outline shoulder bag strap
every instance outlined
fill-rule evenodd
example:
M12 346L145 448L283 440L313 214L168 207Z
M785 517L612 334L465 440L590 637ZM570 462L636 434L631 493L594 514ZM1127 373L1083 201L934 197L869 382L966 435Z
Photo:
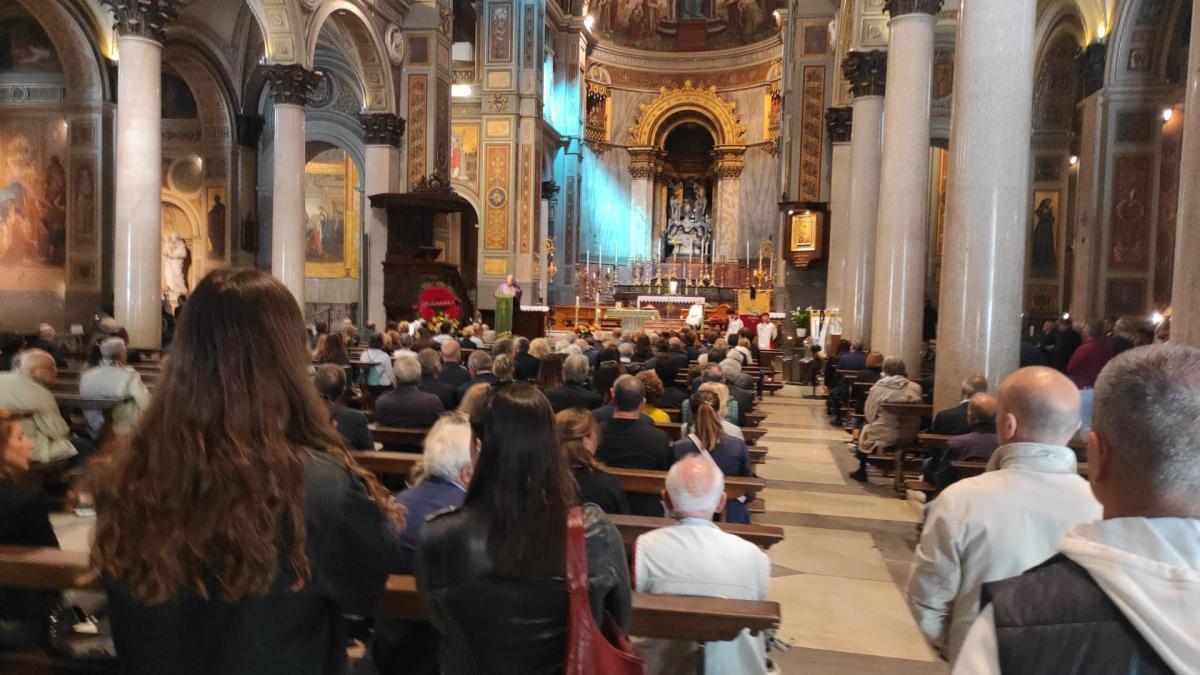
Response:
M568 587L571 598L572 613L574 613L576 602L581 599L584 604L584 610L590 614L590 605L587 594L589 589L588 568L583 519L582 508L577 506L568 511L567 526L566 566Z

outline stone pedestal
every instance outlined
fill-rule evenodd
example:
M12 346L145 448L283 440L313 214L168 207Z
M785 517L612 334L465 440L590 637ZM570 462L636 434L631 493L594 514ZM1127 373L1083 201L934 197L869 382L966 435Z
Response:
M1014 141L1031 135L1035 17L1035 0L971 0L970 10L959 14L954 86L955 96L951 126L947 204L940 294L935 409L947 408L959 401L961 380L971 373L982 372L994 386L1018 367L1025 254L1026 250L1029 143Z
M1180 194L1178 211L1172 299L1173 313L1170 340L1174 342L1200 348L1200 266L1194 254L1200 248L1200 154L1200 40L1193 39L1190 46L1187 76L1183 146L1181 154ZM1191 25L1192 35L1200 35L1200 12L1194 12Z
M874 350L904 358L912 377L919 375L922 340L922 326L928 242L927 214L930 135L931 78L934 38L935 13L941 2L897 2L893 1L886 6L892 10L887 70L887 94L884 106L884 124L876 239L876 255L870 342Z

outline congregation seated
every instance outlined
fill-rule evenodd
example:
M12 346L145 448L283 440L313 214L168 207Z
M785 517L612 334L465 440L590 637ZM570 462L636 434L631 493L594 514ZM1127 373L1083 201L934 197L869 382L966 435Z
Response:
M33 443L25 434L16 414L6 410L0 410L0 515L0 545L58 548L59 544L49 518L46 496L40 485L23 480L24 474L29 470ZM48 618L58 599L56 593L5 589L0 589L0 653L10 649L26 649L39 646L44 643L49 625Z
M329 407L334 425L348 448L352 450L369 451L375 449L374 442L369 426L369 421L365 414L358 410L351 409L345 405L347 387L345 371L342 367L332 364L324 364L316 367L314 378L314 384L319 394Z
M668 472L664 497L668 510L678 523L639 535L635 548L634 573L637 592L763 601L767 599L771 568L769 557L754 544L722 530L713 523L713 514L722 512L726 504L723 475L711 461L695 455L677 461ZM647 671L651 673L688 673L762 675L767 673L764 635L753 636L745 629L734 640L707 644L701 647L693 643L644 638L636 643L638 652L647 662Z
M141 416L150 405L150 394L139 372L127 365L126 358L127 353L125 341L115 337L105 340L100 344L101 360L98 365L83 372L79 381L79 394L88 397L116 399L122 401L110 411L110 430L113 435L122 436L131 432ZM92 438L99 439L105 422L105 414L98 410L85 410L84 414Z
M446 341L440 347L440 352L443 364L439 379L455 388L457 400L457 389L472 379L468 370L461 365L461 348L459 344L452 341Z
M929 429L929 433L943 435L958 436L968 433L970 424L967 419L968 402L975 394L988 391L988 383L984 375L978 373L968 376L961 384L961 400L958 405L936 413Z
M438 326L438 333L432 337L432 341L435 347L439 346L446 341L454 341L454 338L452 334L453 327L451 323L447 321L443 321Z
M936 466L931 468L929 480L940 492L960 478L952 463L961 461L988 462L998 447L999 442L997 437L995 421L998 403L994 397L986 393L977 393L970 398L967 412L968 432L949 439Z
M399 336L395 344L392 354L392 358L398 358L402 356L411 356L416 354L414 348L416 340L412 335L406 333Z
M385 393L393 387L393 362L392 355L384 349L384 339L382 335L377 333L372 333L367 339L368 347L358 359L367 365L365 385L374 393L379 394ZM410 353L405 353L406 356L414 356Z
M362 343L359 331L350 318L344 318L341 323L340 335L344 344L347 348L359 346Z
M493 386L485 383L476 383L470 385L465 394L459 402L455 410L464 414L470 417L476 414L481 406L485 404L490 392Z
M649 336L643 333L637 336L635 340L633 352L631 356L631 361L635 363L641 363L643 364L654 356L651 340Z
M726 381L745 390L750 391L756 387L757 379L748 373L744 372L742 363L737 359L731 356L719 362L721 368Z
M418 359L403 357L395 360L394 371L396 383L394 389L380 396L375 403L375 420L378 425L392 427L430 427L445 410L442 403L436 395L423 391L418 387L421 377L422 369Z
M570 408L554 415L559 444L568 455L581 504L591 503L600 507L605 513L630 514L629 500L618 479L603 471L602 465L594 458L599 446L600 432L594 418L583 408Z
M484 343L478 334L478 330L475 326L471 325L463 328L461 332L462 336L459 344L463 347L476 349L480 349L484 347Z
M495 386L507 386L513 384L515 380L515 365L514 358L505 353L494 356L492 363L492 373L496 378Z
M730 398L728 386L722 382L706 382L701 384L697 392L708 391L717 394L719 402L718 414L724 433L744 441L744 432L735 423L738 416L737 402ZM685 400L680 410L683 427L682 431L684 435L694 432L690 400Z
M417 541L422 527L428 516L443 509L461 506L473 473L471 425L468 416L461 412L452 412L443 415L435 422L424 439L420 470L421 478L417 484L396 494L396 500L405 510L405 526L401 539L404 561L401 573L412 574Z
M568 355L562 365L562 377L564 381L561 385L544 389L545 396L550 402L552 409L556 412L575 407L581 407L591 411L603 406L603 396L587 386L590 370L590 365L586 356L579 354Z
M1087 329L1087 339L1073 353L1066 368L1066 374L1076 385L1080 389L1089 389L1094 387L1097 378L1104 367L1113 356L1112 347L1101 322L1092 322Z
M23 412L21 423L24 433L34 443L30 461L37 463L49 463L76 457L78 450L71 440L70 428L61 413L54 395L45 385L56 381L57 371L53 357L40 350L27 350L20 353L14 364L14 369L9 372L0 372L0 409Z
M423 391L437 396L445 410L453 410L457 401L457 392L454 386L440 378L442 370L442 359L434 348L426 348L417 354L417 360L421 367L421 377L418 383L418 388Z
M729 357L738 362L739 366L748 365L752 365L756 362L751 349L752 341L746 337L740 337L736 346L732 347L729 351Z
M315 364L331 363L341 366L350 366L349 353L342 334L334 332L320 337L312 359Z
M695 454L711 460L728 476L748 477L753 475L752 465L747 446L744 441L725 432L719 418L719 397L714 391L698 391L690 400L694 420L690 427L690 432L674 444L673 451L676 460ZM741 495L726 503L726 521L733 523L749 523L750 519L745 504L753 499L753 495Z
M1080 425L1080 394L1069 380L1053 369L1038 367L1019 370L1005 379L998 391L997 431L1001 445L989 461L989 472L953 483L930 503L906 588L907 601L919 628L931 646L954 664L972 622L979 613L982 585L1022 573L1054 554L1054 546L1071 527L1101 518L1101 510L1086 481L1078 475L1075 452L1066 446Z
M499 338L493 345L491 351L491 355L494 359L499 356L504 355L509 357L515 359L517 352L517 340L510 338Z
M594 621L603 626L607 613L624 632L631 623L631 598L629 570L620 533L598 506L587 504L578 510L569 461L557 443L553 413L545 397L534 386L522 383L494 389L472 425L481 444L479 458L462 507L427 519L418 541L417 586L421 601L432 623L442 633L441 670L445 673L479 672L480 664L488 664L491 672L528 673L562 672L568 645L566 552L572 541L585 550L590 605Z
M468 360L467 370L470 376L468 381L458 386L456 393L460 400L465 395L467 390L471 385L481 383L491 385L496 384L500 379L492 372L493 358L486 351L478 350L471 353Z
M663 384L663 392L660 402L661 407L668 408L679 408L689 395L689 389L677 381L681 365L674 360L665 360L655 364L653 371Z
M754 409L754 396L750 391L738 385L738 376L741 370L727 358L720 366L724 382L728 388L730 396L737 404L737 426L745 426L745 414Z
M592 416L598 424L603 425L607 424L613 417L617 409L615 401L616 389L617 385L625 379L632 378L632 375L624 374L618 374L617 378L609 389L605 393L605 404L591 412ZM650 426L654 426L658 423L645 411L645 405L644 404L638 418L643 423Z
M517 350L515 361L514 379L518 381L531 381L536 379L541 362L539 358L530 353L532 348L530 339L523 337L516 338L516 346Z
M667 470L672 462L670 442L665 432L644 421L641 411L644 401L644 385L634 377L626 376L615 385L615 409L610 420L600 424L601 439L596 454L598 460L611 467L659 470ZM629 500L632 512L638 515L662 516L662 510L658 498L652 495L630 495Z
M374 615L388 574L398 569L402 516L376 478L354 465L309 378L301 312L288 288L266 273L251 269L220 269L200 280L181 319L152 405L127 442L116 446L104 461L90 464L89 484L95 492L97 511L91 558L102 576L108 599L114 640L123 672L198 675L225 672L282 672L313 675L346 670L344 614Z
M1079 523L1045 553L1047 560L1013 578L986 585L985 607L966 636L954 672L993 675L1003 672L1154 673L1193 673L1200 660L1200 631L1195 630L1200 594L1200 516L1194 492L1200 481L1200 457L1195 450L1195 439L1200 437L1200 351L1189 347L1158 345L1128 350L1109 363L1096 383L1095 422L1090 440L1088 475L1092 492L1103 507L1103 521Z
M62 348L57 339L57 332L51 324L43 322L39 325L37 337L28 343L28 347L32 349L39 349L49 354L53 357L58 368L64 368L68 366L66 359L62 355Z
M717 339L709 346L707 350L697 356L696 362L703 367L709 363L715 363L719 364L728 354L728 343L726 338L722 337Z
M919 403L922 399L922 390L920 385L908 379L905 362L900 357L892 356L884 358L882 369L883 378L871 386L864 408L865 425L860 433L856 455L860 462L859 469L849 475L853 479L864 483L867 479L867 456L885 449L915 442L919 425L919 418L891 413L882 408L884 403Z
M659 408L664 391L664 384L654 371L643 371L636 375L637 379L642 382L645 389L645 403L642 410L644 414L650 417L655 424L667 424L671 422L669 415Z

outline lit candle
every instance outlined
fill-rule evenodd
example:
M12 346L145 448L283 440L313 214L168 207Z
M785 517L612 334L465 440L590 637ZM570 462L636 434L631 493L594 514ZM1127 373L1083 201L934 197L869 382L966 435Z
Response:
M575 297L575 322L574 320L575 325L578 325L579 321L580 297L577 294Z
M750 252L749 243L747 240L746 245L746 258L748 264L750 260Z

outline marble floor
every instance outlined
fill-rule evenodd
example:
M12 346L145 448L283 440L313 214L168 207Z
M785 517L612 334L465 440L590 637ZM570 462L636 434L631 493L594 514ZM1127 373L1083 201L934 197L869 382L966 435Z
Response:
M773 654L783 673L886 673L890 674L947 673L949 668L926 646L904 602L901 589L917 538L916 525L920 520L919 504L897 499L883 480L864 486L845 477L856 466L846 447L847 434L829 425L822 401L804 399L810 388L787 387L759 404L769 415L763 426L770 430L760 443L769 448L766 464L758 466L758 475L768 481L764 495L767 512L754 521L784 527L785 540L768 551L774 567L770 597L781 604L783 620L777 637L793 646L789 652Z

